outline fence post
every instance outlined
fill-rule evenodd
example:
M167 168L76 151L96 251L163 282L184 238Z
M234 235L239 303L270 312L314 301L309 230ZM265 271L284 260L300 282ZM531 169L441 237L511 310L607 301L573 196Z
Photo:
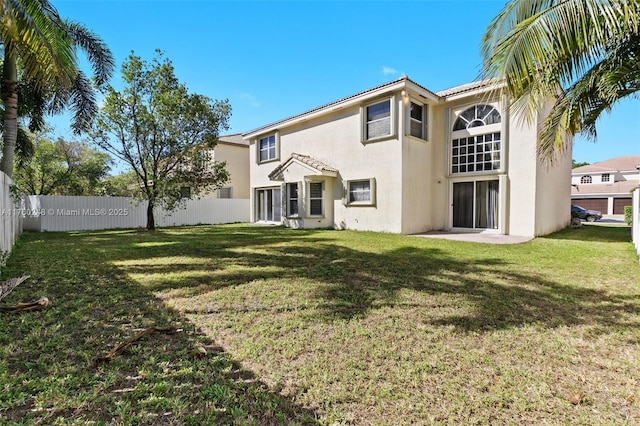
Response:
M22 233L23 215L24 210L20 200L15 200L12 190L13 181L3 172L0 172L0 229L1 233L0 238L0 266L3 266L18 237Z

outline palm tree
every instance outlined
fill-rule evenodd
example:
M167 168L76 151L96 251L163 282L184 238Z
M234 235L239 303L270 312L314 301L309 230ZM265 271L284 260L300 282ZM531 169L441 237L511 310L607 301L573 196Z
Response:
M74 115L73 130L78 133L86 128L91 117L97 110L94 92L90 81L77 65L76 49L84 50L92 67L95 80L98 85L105 83L113 72L114 62L111 52L101 40L80 24L62 20L53 6L46 0L0 0L0 37L3 53L1 96L4 107L2 124L3 136L3 153L0 170L11 176L13 171L14 155L18 133L19 92L28 93L31 107L28 113L31 131L41 128L44 123L44 114L59 112L69 105Z
M483 60L482 78L505 82L513 108L531 119L537 112L551 104L552 108L541 133L538 154L541 159L550 162L567 149L571 139L566 136L581 132L594 140L597 136L595 124L601 113L612 108L617 101L629 96L636 96L640 87L640 41L638 12L640 8L640 0L511 0L489 25L482 40L481 48Z

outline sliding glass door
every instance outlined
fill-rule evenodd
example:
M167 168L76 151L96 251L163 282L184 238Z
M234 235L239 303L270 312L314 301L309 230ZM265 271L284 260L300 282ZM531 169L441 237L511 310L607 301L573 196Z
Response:
M498 229L499 201L499 180L481 180L483 181L459 182L453 183L453 217L452 223L454 228L483 229Z
M280 222L281 220L281 190L278 188L271 188L267 189L260 189L256 190L256 197L257 201L256 206L256 217L257 221Z

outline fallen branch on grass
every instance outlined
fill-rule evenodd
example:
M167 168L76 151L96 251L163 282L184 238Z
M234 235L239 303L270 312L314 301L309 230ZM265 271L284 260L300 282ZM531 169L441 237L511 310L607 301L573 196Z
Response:
M110 362L113 357L119 351L135 342L145 336L154 332L160 332L166 334L174 334L181 331L181 329L176 329L168 327L162 327L152 326L142 331L123 342L114 347L111 351L102 356L96 357L94 360L94 364L97 365Z
M7 295L21 283L27 280L31 276L25 275L23 276L6 281L0 283L0 300L7 296Z
M37 300L32 302L20 303L10 306L0 306L0 312L12 312L14 313L19 312L39 310L45 308L49 303L49 298L42 296Z

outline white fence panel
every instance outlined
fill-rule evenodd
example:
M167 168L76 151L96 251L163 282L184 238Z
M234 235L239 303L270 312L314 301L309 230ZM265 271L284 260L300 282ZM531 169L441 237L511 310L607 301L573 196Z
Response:
M632 193L632 240L636 248L637 253L640 257L640 189L636 188Z
M25 220L25 230L50 232L140 228L146 227L146 216L147 202L125 197L87 197L65 196L30 196L25 198L27 216ZM201 199L187 201L184 206L173 211L166 211L159 207L154 210L155 223L159 227L204 224L216 224L249 221L249 199Z
M19 202L17 203L13 200L11 190L12 180L4 173L0 171L0 233L0 252L10 252L19 235L22 231L22 206Z
M184 207L168 212L161 208L154 209L154 216L156 221L156 225L161 227L172 226L204 224L217 224L241 222L247 222L250 220L249 213L250 211L248 199L224 199L205 198L194 200L187 200ZM146 213L145 216L144 227L146 224Z

